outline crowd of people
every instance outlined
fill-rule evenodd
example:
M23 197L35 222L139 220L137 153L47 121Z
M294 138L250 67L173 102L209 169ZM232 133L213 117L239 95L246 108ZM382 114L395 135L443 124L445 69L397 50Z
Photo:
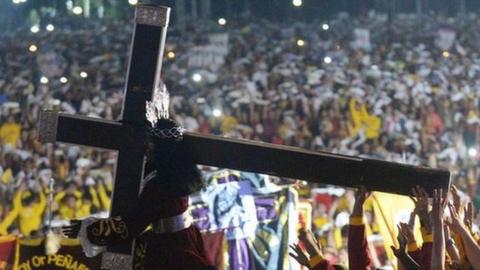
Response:
M282 24L277 22L232 20L223 25L210 22L195 23L182 29L171 27L168 37L163 76L171 95L172 114L189 131L250 139L323 151L447 169L453 173L453 180L463 198L474 202L477 207L480 199L477 189L478 171L478 153L480 58L476 45L480 21L474 14L461 18L403 15L391 20L382 15L371 13L364 17L354 18L342 13L328 22ZM26 236L39 234L49 218L59 221L85 217L92 214L108 211L115 164L115 152L61 144L41 144L37 139L37 122L40 109L51 109L117 121L122 110L123 92L132 27L130 20L84 20L80 17L51 19L55 30L47 31L42 23L39 32L34 33L25 28L1 34L0 53L0 234L19 233ZM228 34L228 49L223 59L215 65L195 66L190 60L195 49L208 43L208 35L219 33ZM369 47L359 48L352 29L370 29ZM444 48L436 42L439 28L455 33L450 48ZM314 202L314 218L334 220L339 211L329 209L327 217ZM45 215L50 193L53 198L51 215ZM353 194L346 191L338 200L348 200ZM325 222L314 222L313 226L317 232ZM50 189L51 178L55 183Z

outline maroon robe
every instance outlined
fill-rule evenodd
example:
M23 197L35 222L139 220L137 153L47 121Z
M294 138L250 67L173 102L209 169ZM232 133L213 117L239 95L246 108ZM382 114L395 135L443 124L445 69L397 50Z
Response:
M208 260L204 249L202 237L197 228L193 225L185 229L176 232L166 233L155 233L151 230L145 231L148 225L153 224L160 219L180 215L188 209L188 197L174 197L163 191L157 186L155 181L161 181L158 179L154 179L147 183L140 196L138 202L133 208L129 215L102 220L96 222L87 227L87 237L94 244L108 246L139 237L139 244L145 246L141 249L145 251L143 255L143 267L138 267L141 269L173 269L177 270L206 269L214 269ZM138 258L134 259L136 266L138 263ZM136 248L135 256L138 253Z

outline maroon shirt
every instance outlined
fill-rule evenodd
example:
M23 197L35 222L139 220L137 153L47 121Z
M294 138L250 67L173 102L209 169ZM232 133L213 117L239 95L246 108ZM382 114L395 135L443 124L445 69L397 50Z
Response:
M349 268L347 269L354 270L371 270L371 260L370 255L368 251L368 244L365 231L365 225L354 225L350 224L348 234L348 248Z

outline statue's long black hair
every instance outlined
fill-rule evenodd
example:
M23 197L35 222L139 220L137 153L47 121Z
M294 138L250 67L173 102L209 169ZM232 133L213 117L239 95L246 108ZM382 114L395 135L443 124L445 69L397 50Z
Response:
M154 180L155 185L160 189L173 196L185 196L195 192L204 187L205 183L199 170L194 161L191 150L183 140L176 138L160 138L147 132L148 152L148 161L152 167L156 170L158 176ZM162 119L157 122L155 129L170 129L179 126L173 119Z

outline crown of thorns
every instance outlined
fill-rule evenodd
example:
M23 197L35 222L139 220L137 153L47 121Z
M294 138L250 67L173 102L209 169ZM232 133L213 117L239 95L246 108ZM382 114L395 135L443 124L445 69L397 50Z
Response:
M173 138L176 140L180 140L183 139L183 134L186 130L182 127L171 127L173 128L165 129L149 128L149 133L153 136L164 139Z
M170 96L168 91L163 83L161 83L160 86L155 88L152 97L151 101L146 101L146 115L145 113L146 119L151 123L152 129L156 124L160 119L169 119L169 108Z

